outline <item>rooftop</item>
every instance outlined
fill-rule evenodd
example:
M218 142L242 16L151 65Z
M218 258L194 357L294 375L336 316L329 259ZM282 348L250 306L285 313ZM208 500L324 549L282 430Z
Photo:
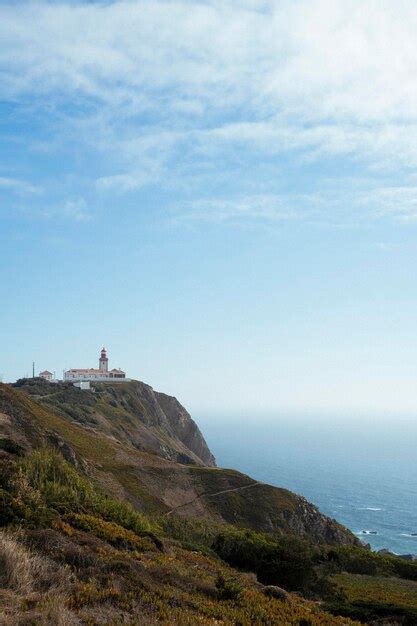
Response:
M67 372L82 373L98 373L105 374L106 372L102 370L93 368L88 368L84 369L80 368L72 368L66 371L69 371Z

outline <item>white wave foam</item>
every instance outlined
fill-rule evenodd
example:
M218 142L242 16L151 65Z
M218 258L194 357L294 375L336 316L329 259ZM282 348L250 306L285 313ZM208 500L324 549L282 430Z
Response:
M379 512L377 511L381 511L384 509L377 507L359 507L358 510L363 510L372 511Z

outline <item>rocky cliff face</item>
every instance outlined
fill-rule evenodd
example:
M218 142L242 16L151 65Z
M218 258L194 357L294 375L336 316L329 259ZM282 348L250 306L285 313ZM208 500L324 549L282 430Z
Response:
M150 386L138 381L113 384L93 384L91 391L81 391L69 383L51 384L40 379L22 379L15 386L59 414L82 425L86 428L98 431L114 437L120 441L132 445L139 450L154 453L164 458L186 464L215 466L215 461L198 427L186 410L175 398L154 391Z
M286 490L259 483L240 472L207 466L214 461L197 427L177 400L155 392L148 386L138 382L112 385L97 385L95 392L81 391L69 385L55 385L24 380L19 385L19 389L0 384L0 455L24 455L31 450L46 446L57 447L68 460L111 496L131 502L137 510L156 515L195 517L275 534L289 533L308 538L317 543L354 544L358 541L350 531L322 514L303 498Z
M159 392L155 392L155 396L167 419L173 431L179 439L203 461L206 466L215 467L215 460L200 432L198 427L187 411L176 398Z

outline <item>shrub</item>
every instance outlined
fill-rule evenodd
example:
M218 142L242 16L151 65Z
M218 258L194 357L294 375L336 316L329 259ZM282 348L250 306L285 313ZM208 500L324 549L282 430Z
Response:
M4 489L0 488L0 526L3 526L13 522L16 518L15 512L13 508L13 500L10 494Z
M23 448L16 442L7 438L0 438L0 450L2 450L11 454L12 454L20 456L23 454Z
M316 582L317 578L313 564L314 552L310 545L306 542L294 537L283 537L276 541L251 531L241 531L234 530L221 533L216 538L213 544L214 551L224 560L231 565L249 571L254 571L262 583L282 586L287 589L303 591L307 590Z
M132 531L128 530L113 522L109 522L91 515L81 514L68 514L65 519L72 525L85 531L93 533L96 536L108 542L116 547L124 549L142 551L155 549L155 545L153 541L147 537L140 537Z
M95 488L91 482L83 476L56 451L45 449L36 451L15 463L4 486L5 494L0 489L0 524L9 522L16 518L24 521L31 526L50 526L59 516L71 513L87 513L121 525L137 534L148 535L158 544L158 540L154 533L160 532L160 527L135 510L129 503L115 500ZM9 508L10 513L6 513L7 506L2 506L2 497Z
M374 575L379 571L383 572L388 569L385 564L385 560L369 550L362 548L347 546L333 547L328 553L328 560L337 564L339 568L349 573L358 574Z
M216 580L216 586L218 594L219 599L224 600L236 600L241 594L243 590L243 585L237 580L229 576L226 576L220 572L219 573Z
M417 561L408 561L404 559L400 558L390 557L386 557L386 558L390 565L394 574L402 578L417 581Z
M80 626L81 622L73 612L65 606L66 598L58 594L48 594L38 606L41 611L36 617L36 626L51 626L52 624L55 626ZM14 621L13 626L19 623L25 624L34 623L29 621L23 617L22 622Z
M116 522L138 534L144 534L155 537L154 533L159 534L161 530L160 526L156 523L151 521L145 516L135 510L129 503L115 500L100 492L96 491L91 506L91 511L107 520Z

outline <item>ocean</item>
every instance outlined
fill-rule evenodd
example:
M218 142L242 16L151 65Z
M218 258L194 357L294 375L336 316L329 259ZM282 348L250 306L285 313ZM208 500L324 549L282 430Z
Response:
M198 423L219 466L237 469L261 481L289 489L304 496L325 514L340 521L374 549L386 548L398 554L417 554L417 417L411 417L327 416L288 414L271 415L219 414L204 412L196 413Z

